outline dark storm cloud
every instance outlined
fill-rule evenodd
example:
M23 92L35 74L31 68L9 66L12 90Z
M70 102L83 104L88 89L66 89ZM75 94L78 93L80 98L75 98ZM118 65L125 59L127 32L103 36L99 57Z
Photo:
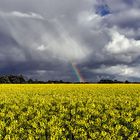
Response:
M122 77L130 79L139 77L139 71L140 53L139 55L140 47L140 30L139 26L140 20L140 10L139 12L140 2L137 0L132 1L120 0L106 0L102 1L84 0L54 0L50 1L46 0L39 1L35 0L0 0L0 63L1 61L0 72L4 74L8 73L22 73L29 77L34 77L45 80L53 79L54 80L77 81L76 76L72 68L71 63L75 63L86 81L96 81L100 78L105 77Z

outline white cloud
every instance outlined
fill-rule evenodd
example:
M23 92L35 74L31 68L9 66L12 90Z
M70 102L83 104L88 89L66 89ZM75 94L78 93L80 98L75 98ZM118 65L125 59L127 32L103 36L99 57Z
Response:
M99 29L101 25L101 20L102 22L103 17L99 16L100 15L93 13L95 12L88 11L85 11L81 12L78 16L78 23L83 26L87 26L88 28L93 27L95 29Z
M20 12L18 11L6 12L0 11L0 15L8 17L12 17L25 18L39 19L43 20L44 18L39 14L31 12L27 13Z
M44 55L51 54L51 56L61 60L64 61L73 61L77 62L82 61L88 57L88 55L90 52L87 48L75 40L67 34L65 34L63 33L60 38L53 40L55 39L51 36L47 36L45 37L44 35L43 40L44 44L40 45L37 49L38 50L44 54Z
M84 44L83 44L78 40L77 40L69 34L68 30L63 27L63 23L62 25L57 19L54 19L56 20L51 23L55 25L55 28L57 28L57 32L59 35L58 37L54 38L54 35L49 34L45 33L42 35L41 40L41 45L39 45L37 46L37 50L41 52L39 53L43 53L44 57L46 53L46 57L48 54L52 56L51 57L57 58L59 60L68 62L73 61L76 63L82 62L86 60L89 56L91 53L91 52L90 48L86 48L88 47Z
M111 42L108 43L106 47L107 51L109 51L109 52L114 54L121 53L136 52L138 51L135 49L140 49L140 41L137 41L133 39L129 39L123 35L122 35L117 32L114 32L114 30L111 34L112 38Z
M45 49L45 46L43 44L39 46L38 45L37 50L42 51L46 50Z
M123 35L117 32L118 31L111 30L111 35L110 33L111 39L111 41L106 45L104 49L108 54L109 55L115 58L116 59L126 62L131 62L140 56L139 51L140 53L140 41L138 40L130 39Z
M46 70L37 70L36 73L40 75L42 75L46 73Z
M17 11L13 11L12 13L11 11L11 15L23 18L30 18L41 19L45 19L40 15L35 13L29 12L31 13L22 13Z
M123 65L119 64L121 65L109 66L102 65L100 68L92 70L92 72L94 72L100 74L107 74L116 76L131 77L140 78L140 76L139 72L140 66L136 66L132 67L134 66Z

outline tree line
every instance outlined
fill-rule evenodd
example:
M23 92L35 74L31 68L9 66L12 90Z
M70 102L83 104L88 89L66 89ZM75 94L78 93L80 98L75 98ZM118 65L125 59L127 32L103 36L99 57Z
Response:
M6 83L4 84L45 84L49 83L49 84L53 83L51 84L64 83L76 83L74 84L79 83L81 82L66 82L62 80L53 80L43 81L35 79L36 80L26 78L22 75L1 75L0 78L0 83L2 84ZM108 84L117 83L133 83L131 82L130 82L126 80L127 81L122 81L107 79L102 79L97 82L95 83L101 83L99 84L106 83L110 83ZM86 83L93 83L91 82L83 82Z
M114 80L108 79L102 79L97 83L131 83L131 82L127 80L123 81Z
M50 83L68 83L70 82L65 82L62 80L58 81L56 80L52 81L52 80L47 81L43 81L35 79L36 80L26 78L22 75L1 75L0 78L0 83L11 84L27 84L25 83L30 84L35 84L39 83L37 84L41 83L39 84L43 83L41 84Z

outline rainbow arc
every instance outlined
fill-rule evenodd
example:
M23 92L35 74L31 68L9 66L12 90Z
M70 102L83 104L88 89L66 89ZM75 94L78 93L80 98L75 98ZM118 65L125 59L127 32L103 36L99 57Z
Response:
M80 74L80 70L75 63L71 62L72 68L79 82L85 82L85 81L81 73Z

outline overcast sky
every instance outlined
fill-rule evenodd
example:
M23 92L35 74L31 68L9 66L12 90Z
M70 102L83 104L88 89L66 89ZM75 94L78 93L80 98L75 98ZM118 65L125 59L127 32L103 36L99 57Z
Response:
M41 80L55 80L76 81L78 80L74 71L71 63L74 63L81 74L85 81L97 81L103 78L110 78L122 80L140 81L140 0L0 0L0 74L22 74L28 77L34 77Z

